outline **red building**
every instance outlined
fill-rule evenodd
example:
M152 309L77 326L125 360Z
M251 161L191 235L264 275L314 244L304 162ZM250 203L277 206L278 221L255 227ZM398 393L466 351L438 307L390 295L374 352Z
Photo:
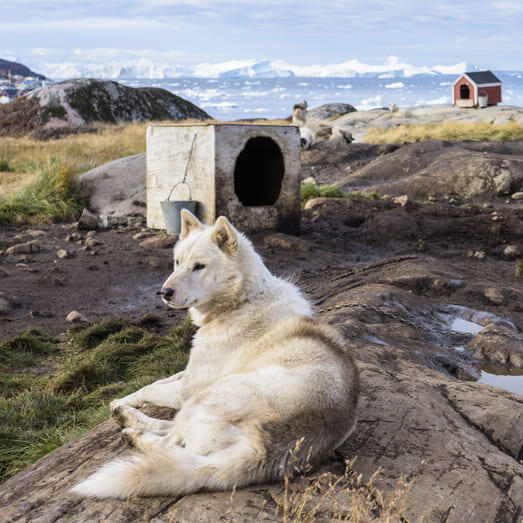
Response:
M467 72L462 74L453 84L453 102L455 106L462 107L484 107L488 105L495 105L502 102L502 82L490 71L482 71L480 72Z

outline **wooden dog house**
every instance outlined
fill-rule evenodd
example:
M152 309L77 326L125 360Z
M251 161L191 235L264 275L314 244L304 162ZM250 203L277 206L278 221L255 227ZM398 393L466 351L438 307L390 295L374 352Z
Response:
M202 222L211 225L219 215L225 215L242 231L257 231L271 229L294 234L299 233L300 213L300 137L298 127L287 125L213 124L203 124L152 125L147 128L147 227L159 229L165 228L160 202L166 200L172 187L183 179L187 168L186 180L190 187L193 199L197 201L197 215ZM174 200L186 200L188 196L188 187L179 184L170 198Z
M502 82L490 71L482 71L480 72L467 72L462 74L453 84L453 102L455 106L462 107L484 107L488 105L495 105L502 102Z

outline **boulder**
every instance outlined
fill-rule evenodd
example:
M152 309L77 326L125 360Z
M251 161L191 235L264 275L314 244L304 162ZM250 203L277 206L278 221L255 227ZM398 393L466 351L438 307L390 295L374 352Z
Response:
M115 219L136 215L145 216L146 210L146 153L121 158L86 172L79 177L79 183L87 192L89 196L89 209L100 215L106 216Z
M344 115L356 111L356 110L352 105L345 103L329 103L323 105L312 108L307 111L307 119L321 120L330 119Z
M483 362L506 366L512 366L518 368L523 369L523 337L518 331L506 324L498 323L490 323L478 334L474 338L466 347L466 351Z
M113 123L129 121L170 120L180 120L189 119L204 120L210 118L207 113L190 102L173 94L166 90L152 87L142 88L128 87L111 80L75 79L52 84L33 91L7 104L0 105L0 135L14 135L60 128L74 130L93 124L102 122Z

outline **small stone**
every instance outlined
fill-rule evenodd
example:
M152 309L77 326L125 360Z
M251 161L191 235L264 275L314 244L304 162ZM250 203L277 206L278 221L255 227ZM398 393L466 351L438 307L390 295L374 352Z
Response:
M73 241L83 240L81 239L83 238L81 234L77 232L75 232L70 235Z
M511 197L514 201L519 201L523 200L523 192L516 192L512 194Z
M85 241L85 245L91 248L101 244L101 242L96 239L92 237L88 237Z
M72 235L68 235L65 237L65 241L69 243L71 243L73 240Z
M280 233L268 233L264 238L264 243L265 247L275 248L282 249L305 252L309 252L312 248L311 244L307 241L293 236Z
M56 254L56 255L59 259L63 259L71 257L71 255L67 250L63 249L59 249Z
M22 255L17 259L18 263L28 263L30 261L27 255Z
M85 251L92 251L92 247L88 245L86 245L80 248L82 249L80 250Z
M132 238L135 240L140 240L151 236L151 232L147 231L142 231L133 235Z
M408 202L408 195L400 195L402 196L395 197L393 200L394 203L398 204L402 207L406 206Z
M177 237L175 236L160 235L155 237L146 239L140 242L139 245L144 248L152 249L171 248L173 247L176 241Z
M302 181L303 184L308 185L312 185L316 186L317 184L317 183L314 177L310 176L306 178Z
M69 323L73 323L88 322L88 320L84 315L77 311L72 311L67 315L66 320Z
M27 230L27 234L33 237L41 237L46 235L46 232L42 230L33 229L31 230Z
M94 230L90 230L92 231L88 231L86 235L87 238L92 238L96 235L96 231Z
M97 255L97 251L96 250L93 250L89 251L89 253L92 257L93 256Z
M504 296L502 292L498 289L494 287L491 287L486 289L483 293L484 297L492 304L495 305L499 305L503 304L504 300Z
M27 242L14 245L7 249L7 254L27 254L40 252L41 248L40 243L36 240L32 240Z
M81 240L76 241L77 245L84 245L84 240L80 239Z
M82 215L78 223L78 229L91 230L99 228L99 219L97 215L89 211L88 209L84 208Z
M503 251L503 254L506 258L511 259L515 258L521 255L522 253L521 248L520 250L519 246L513 245L507 245Z
M486 254L484 251L480 250L477 250L473 252L473 257L480 260L484 260L486 258Z

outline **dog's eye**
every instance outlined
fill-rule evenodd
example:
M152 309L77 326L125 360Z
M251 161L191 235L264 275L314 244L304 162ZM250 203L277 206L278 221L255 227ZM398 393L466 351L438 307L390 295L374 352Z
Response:
M205 265L200 263L196 263L193 268L192 270L194 271L198 271L204 269L205 267Z

